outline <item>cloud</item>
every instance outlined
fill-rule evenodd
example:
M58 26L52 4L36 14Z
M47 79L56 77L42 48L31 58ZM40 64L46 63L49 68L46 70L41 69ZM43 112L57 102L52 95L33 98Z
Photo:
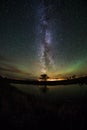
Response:
M0 71L10 72L15 73L13 72L17 73L21 73L22 72L18 69L14 67L10 66L8 67L0 67Z
M27 79L32 78L36 78L34 75L34 74L24 71L18 68L17 66L11 64L14 62L12 60L8 58L3 56L0 54L0 75L9 77L13 77L16 78L17 77L21 77Z
M34 77L32 73L26 72L25 72L14 66L10 65L8 65L4 64L4 66L0 66L0 74L3 75L3 74L7 76L8 75L10 75L10 78L12 75L12 78L14 74L16 79L17 76L18 77L31 78L32 77L33 78Z

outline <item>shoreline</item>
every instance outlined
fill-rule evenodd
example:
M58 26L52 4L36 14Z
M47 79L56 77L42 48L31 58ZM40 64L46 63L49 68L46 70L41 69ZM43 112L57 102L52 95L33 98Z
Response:
M45 81L31 80L19 80L4 78L0 78L0 82L4 83L8 83L21 84L25 84L38 85L64 85L77 84L81 85L86 84L87 86L87 75L86 77L82 77L78 78L65 80L57 81Z

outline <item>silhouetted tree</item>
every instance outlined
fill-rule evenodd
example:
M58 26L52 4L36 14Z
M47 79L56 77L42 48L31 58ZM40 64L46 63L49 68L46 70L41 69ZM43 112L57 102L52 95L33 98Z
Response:
M47 75L47 74L43 74L40 76L40 80L41 78L44 82L45 81L49 78Z

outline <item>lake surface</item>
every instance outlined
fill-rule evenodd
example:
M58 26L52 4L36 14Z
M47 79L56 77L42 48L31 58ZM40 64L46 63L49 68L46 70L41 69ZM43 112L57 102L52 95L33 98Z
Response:
M21 91L25 93L37 96L41 98L43 98L47 100L49 100L55 102L62 100L68 100L73 98L77 98L81 97L80 98L86 95L87 93L87 85L81 85L83 86L77 85L65 85L49 86L43 86L31 85L15 84L11 84Z

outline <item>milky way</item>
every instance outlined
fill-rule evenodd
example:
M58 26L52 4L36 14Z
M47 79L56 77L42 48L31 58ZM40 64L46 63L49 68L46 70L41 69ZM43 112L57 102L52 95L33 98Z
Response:
M54 63L52 53L52 47L51 49L52 43L52 34L51 25L51 21L49 15L48 13L47 15L47 10L49 10L49 7L46 7L44 4L44 2L42 2L39 7L38 9L39 19L39 30L38 28L39 33L38 31L40 38L39 36L40 40L40 44L39 53L39 57L41 68L41 73L48 73L50 70L51 68L51 70L54 69Z

